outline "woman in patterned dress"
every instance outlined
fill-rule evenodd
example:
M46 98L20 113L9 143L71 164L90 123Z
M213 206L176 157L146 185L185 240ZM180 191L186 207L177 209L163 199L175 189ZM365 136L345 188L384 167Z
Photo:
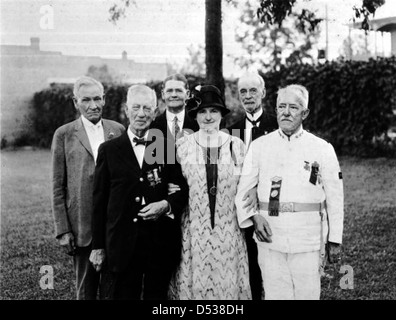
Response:
M189 116L196 119L200 127L199 131L181 138L177 142L177 154L182 167L183 173L189 185L189 205L182 217L182 244L181 261L172 280L169 293L170 299L208 300L213 299L224 300L251 299L247 251L244 236L238 225L234 201L245 152L244 144L240 139L220 131L220 123L223 116L229 112L225 105L220 92L215 86L207 85L202 87L190 101L194 106L189 112Z

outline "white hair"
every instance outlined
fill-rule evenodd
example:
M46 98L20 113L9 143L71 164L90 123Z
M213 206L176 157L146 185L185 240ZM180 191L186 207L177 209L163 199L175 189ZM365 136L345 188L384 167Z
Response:
M304 109L308 109L309 95L308 90L304 86L297 84L292 84L278 90L277 95L277 105L278 105L280 98L289 91L293 92L297 97L298 102Z
M103 96L104 92L104 88L102 84L102 83L91 77L87 76L83 76L79 78L78 78L74 84L73 91L74 96L77 97L80 89L83 86L89 86L94 85L98 87L101 91Z
M261 89L263 93L265 90L265 82L263 78L257 73L253 72L245 72L240 78L239 76L238 83L238 87L239 89L239 84L242 79L248 79L255 78L259 81L260 85L260 89Z
M157 96L155 91L149 87L145 85L141 84L137 84L130 86L128 89L127 96L127 100L126 104L128 105L135 94L141 93L150 95L152 99L152 107L155 109L157 106Z

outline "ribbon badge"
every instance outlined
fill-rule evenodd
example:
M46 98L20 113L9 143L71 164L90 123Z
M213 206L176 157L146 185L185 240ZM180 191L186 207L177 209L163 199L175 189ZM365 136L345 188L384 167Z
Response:
M149 182L150 186L150 187L154 187L156 183L155 182L155 178L153 173L150 169L148 172L147 170L147 181Z
M268 210L269 216L278 216L279 214L279 205L280 193L282 181L282 177L276 177L278 176L271 178L271 182L272 182L270 193Z
M155 168L157 169L153 169L153 172L155 184L157 184L161 183L161 179L162 180L159 175L159 169Z
M156 185L161 183L162 181L162 179L160 175L161 169L161 167L159 167L152 170L147 171L146 176L147 176L147 180L149 183L150 187L154 187Z
M308 171L310 170L309 162L308 161L304 161L305 164L304 167L305 170Z
M311 174L309 180L309 182L313 184L314 185L316 185L319 177L319 182L320 184L319 169L319 164L315 161L311 166Z

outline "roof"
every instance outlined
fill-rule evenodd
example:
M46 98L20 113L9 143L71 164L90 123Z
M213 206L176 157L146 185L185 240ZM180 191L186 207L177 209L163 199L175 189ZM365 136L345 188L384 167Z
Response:
M372 19L369 21L370 29L375 31L386 32L391 32L396 31L396 16L392 17L377 19ZM361 22L357 22L349 25L355 29L362 29L362 25Z

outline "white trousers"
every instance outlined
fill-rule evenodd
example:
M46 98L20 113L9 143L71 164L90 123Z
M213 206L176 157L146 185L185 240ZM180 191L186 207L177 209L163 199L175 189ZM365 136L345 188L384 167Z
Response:
M262 246L258 246L258 260L262 274L265 294L265 300L320 300L320 289L321 289L319 268L320 264L320 252L318 251L299 253L285 253L268 249Z

